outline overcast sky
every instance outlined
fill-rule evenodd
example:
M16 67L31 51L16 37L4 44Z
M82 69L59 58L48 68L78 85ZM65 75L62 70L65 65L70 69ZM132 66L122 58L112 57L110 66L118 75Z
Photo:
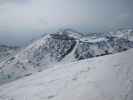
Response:
M91 32L96 32L109 31L116 28L131 26L133 25L133 0L0 0L0 43L19 44L17 45L23 44L32 38L34 38L46 32L46 33L52 31L56 31L61 28L73 28L78 31Z

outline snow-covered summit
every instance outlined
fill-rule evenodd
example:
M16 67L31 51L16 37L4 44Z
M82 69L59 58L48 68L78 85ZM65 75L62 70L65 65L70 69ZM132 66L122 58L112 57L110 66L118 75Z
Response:
M0 64L0 84L10 81L26 76L30 75L35 72L41 71L48 68L50 66L62 60L66 55L72 51L76 43L75 39L74 39L71 37L66 35L60 34L54 33L56 34L50 34L44 37L30 45L15 56L5 61Z
M66 29L60 30L56 33L61 34L65 34L76 39L82 38L84 34L72 29L68 28Z

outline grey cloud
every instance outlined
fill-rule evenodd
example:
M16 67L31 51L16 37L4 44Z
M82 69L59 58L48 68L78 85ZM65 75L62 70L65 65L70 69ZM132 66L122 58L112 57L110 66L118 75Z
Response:
M14 43L14 41L18 43L24 43L21 41L27 41L30 39L40 35L46 32L56 31L58 29L62 27L68 27L73 28L80 31L84 31L88 32L93 31L110 31L110 30L119 26L129 26L133 25L133 20L132 22L133 15L133 11L132 13L133 8L132 3L133 5L133 0L0 0L0 36L1 42L8 40L9 43ZM12 37L11 39L8 37Z
M8 3L24 3L30 1L28 0L0 0L0 5L2 5Z

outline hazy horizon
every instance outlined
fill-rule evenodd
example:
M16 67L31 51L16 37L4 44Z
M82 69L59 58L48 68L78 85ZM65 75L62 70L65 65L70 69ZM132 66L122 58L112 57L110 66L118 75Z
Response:
M133 5L133 0L53 0L4 0L0 0L0 43L3 44L19 45L23 45L33 38L36 38L48 32L52 32L62 28L71 28L78 31L83 32L99 32L110 31L118 28L125 27L132 27L133 25L133 20L132 22L133 15L133 11L132 13L133 8L132 3Z

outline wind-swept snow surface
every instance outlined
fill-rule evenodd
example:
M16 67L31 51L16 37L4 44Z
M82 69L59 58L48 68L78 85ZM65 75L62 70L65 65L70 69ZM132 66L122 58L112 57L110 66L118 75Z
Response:
M0 100L133 100L133 60L132 62L133 56L133 49L130 50L125 52L124 52L112 55L104 56L96 58L94 58L86 60L82 60L78 62L74 62L67 64L63 64L57 65L35 75L30 76L4 85L0 87Z

